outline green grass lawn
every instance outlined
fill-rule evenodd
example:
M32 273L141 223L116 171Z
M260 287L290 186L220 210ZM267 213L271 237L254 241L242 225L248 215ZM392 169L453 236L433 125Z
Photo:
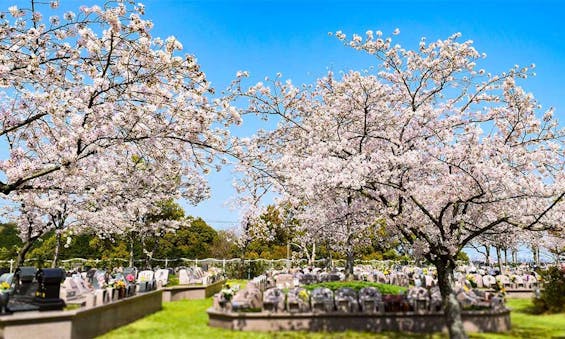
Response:
M361 338L446 338L446 334L424 335L410 335L403 333L384 333L380 334L355 332L323 333L289 332L264 333L260 332L240 332L208 327L206 309L212 305L212 300L209 298L205 300L187 300L175 302L164 303L163 310L123 327L108 333L101 338L111 339L118 338L204 338L208 339L225 338L243 339L284 338L332 339ZM531 301L527 299L508 299L508 306L513 310L511 314L513 328L511 332L502 334L471 334L471 338L565 338L565 314L545 315L534 315L530 313ZM243 286L246 282L232 282Z

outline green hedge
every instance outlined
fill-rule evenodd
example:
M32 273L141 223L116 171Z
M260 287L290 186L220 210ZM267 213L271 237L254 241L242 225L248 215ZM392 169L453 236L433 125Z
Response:
M396 295L405 293L408 288L405 287L394 285L380 283L363 281L338 281L334 282L326 282L308 285L305 286L306 289L311 291L316 288L321 287L328 288L333 291L337 290L338 288L347 287L352 288L358 292L361 289L365 287L374 287L378 289L382 294L392 294Z
M561 268L556 266L553 266L544 271L539 272L541 275L543 284L540 297L533 300L534 308L536 313L557 313L565 311L565 268Z

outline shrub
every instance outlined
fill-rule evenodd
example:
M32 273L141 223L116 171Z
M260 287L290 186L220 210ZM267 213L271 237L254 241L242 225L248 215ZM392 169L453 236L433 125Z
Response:
M533 302L535 310L540 313L557 313L565 311L565 267L561 267L553 266L544 271L539 272L542 278L543 286L539 298L534 298Z
M395 285L385 284L373 282L361 281L338 281L334 282L326 282L308 285L304 287L310 291L316 288L321 287L328 288L333 291L337 290L339 288L345 287L352 288L358 292L361 289L365 287L374 287L378 289L382 294L395 294L393 295L403 294L407 289L407 288Z

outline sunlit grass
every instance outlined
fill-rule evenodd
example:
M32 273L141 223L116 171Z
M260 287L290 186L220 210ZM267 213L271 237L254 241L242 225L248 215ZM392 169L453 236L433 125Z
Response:
M108 333L102 337L107 339L124 338L204 338L208 339L223 338L246 339L281 338L335 339L360 338L447 338L446 334L422 335L411 335L404 333L378 333L380 334L357 332L317 333L299 332L278 332L274 333L233 331L208 327L206 309L212 305L212 298L204 300L187 300L175 302L164 303L163 310L135 322L131 324ZM508 306L513 310L511 314L512 322L512 332L500 334L470 334L471 338L556 338L565 337L565 314L545 315L532 315L529 310L533 303L528 299L508 299ZM230 284L239 284L244 287L245 281L231 281Z
M531 299L509 299L507 303L508 307L512 309L511 316L512 329L509 333L499 334L473 334L470 338L487 338L491 339L500 338L565 338L565 313L554 314L550 315L536 315L532 313L532 304Z

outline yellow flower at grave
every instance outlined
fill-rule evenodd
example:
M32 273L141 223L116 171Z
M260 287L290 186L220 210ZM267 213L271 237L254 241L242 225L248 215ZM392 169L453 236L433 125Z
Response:
M125 282L121 280L119 280L114 283L114 288L117 289L125 288L126 286Z
M303 289L298 293L298 297L302 300L304 301L308 301L309 297L307 290Z
M0 285L0 290L6 290L10 288L10 284L4 281L5 282L1 282Z

